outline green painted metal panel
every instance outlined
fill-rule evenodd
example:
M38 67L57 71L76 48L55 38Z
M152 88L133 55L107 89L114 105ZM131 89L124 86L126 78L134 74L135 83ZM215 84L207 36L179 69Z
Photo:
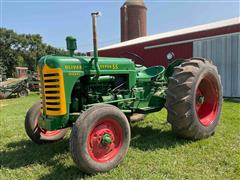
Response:
M46 65L51 68L59 68L63 71L64 89L66 100L66 114L59 116L43 116L39 123L41 127L51 130L62 128L69 126L72 122L76 120L76 113L78 114L81 112L71 113L74 108L74 112L80 107L79 104L80 100L76 97L72 99L72 92L77 82L84 86L86 82L81 82L83 77L88 77L88 83L95 85L100 83L107 84L115 81L115 77L120 76L127 77L126 81L129 82L125 88L123 93L108 93L105 89L105 95L98 91L98 95L94 94L94 92L88 92L88 103L83 105L84 109L99 103L95 98L101 96L102 102L112 104L118 106L124 112L138 112L147 113L157 111L164 107L165 100L166 96L165 92L167 88L167 82L168 78L173 72L174 67L180 64L183 60L179 60L172 64L166 69L162 66L148 67L150 68L142 67L135 67L135 64L130 59L124 58L112 58L98 57L98 64L100 69L99 76L97 74L96 67L91 61L92 57L76 56L71 57L65 56L56 56L52 55L50 56L46 56L40 59L38 64L40 71ZM95 79L97 75L99 77Z

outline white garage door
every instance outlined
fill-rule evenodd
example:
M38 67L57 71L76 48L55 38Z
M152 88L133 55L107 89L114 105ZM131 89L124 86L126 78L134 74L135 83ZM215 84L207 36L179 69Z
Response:
M205 39L194 41L193 46L193 56L196 57L202 57L206 58L211 59L218 68L219 74L220 72L223 88L223 95L226 97L240 97L240 33L234 33L236 34L231 34L223 36Z

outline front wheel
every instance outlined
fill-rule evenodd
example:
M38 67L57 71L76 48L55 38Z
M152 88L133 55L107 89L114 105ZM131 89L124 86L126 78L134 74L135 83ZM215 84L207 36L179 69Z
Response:
M70 150L74 161L80 170L90 174L94 174L100 172L105 172L110 170L118 165L123 159L128 149L130 141L130 129L128 121L125 115L116 107L111 105L106 105L104 104L91 107L80 116L73 127L70 140Z
M211 136L214 132L218 123L219 122L222 104L222 87L217 69L212 63L204 59L198 58L193 58L186 61L179 66L175 67L173 75L169 79L166 102L166 106L168 113L167 120L172 126L173 131L178 135L185 138L192 139L200 139L205 138Z
M41 106L41 102L37 102L30 108L26 115L25 122L25 130L30 139L34 142L38 144L41 144L50 142L54 142L60 140L64 137L67 132L68 129L63 129L51 131L46 130L41 128L38 124L38 120L41 115L41 110L40 112Z

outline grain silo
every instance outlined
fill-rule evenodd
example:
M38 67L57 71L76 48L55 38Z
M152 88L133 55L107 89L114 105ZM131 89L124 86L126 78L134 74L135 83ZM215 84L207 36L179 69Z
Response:
M146 17L147 9L145 5L143 0L127 0L123 5L121 8L121 40L122 42L144 36L148 35L147 34L147 29L146 27L147 19Z

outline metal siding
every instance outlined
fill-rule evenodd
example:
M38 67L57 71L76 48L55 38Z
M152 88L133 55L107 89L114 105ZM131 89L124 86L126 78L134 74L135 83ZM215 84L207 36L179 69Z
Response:
M238 96L240 96L240 33L237 38L238 40L238 48L237 53L238 65L237 63L238 69L238 76L237 74L238 78L237 80L238 84Z
M148 36L121 43L119 43L106 47L101 48L99 51L110 51L114 49L120 49L126 47L131 47L140 45L144 45L144 49L146 47L160 45L171 43L191 40L190 43L191 42L195 39L206 38L214 36L220 36L226 34L235 33L240 32L240 23L233 25L228 25L223 27L219 27L212 29L204 29L197 31L190 32L184 33L183 31L181 35L180 33L169 35L171 36L164 36L158 37L158 35ZM172 32L167 32L165 33L161 33L163 34L174 33ZM184 43L188 43L189 42L184 42ZM178 30L176 31L180 31L182 30Z
M239 48L238 44L239 40L239 35L236 35L232 36L232 95L233 97L240 96L240 89L238 88L240 79L238 71L240 70L239 67L239 59L238 54L240 46Z
M230 35L232 34L221 37L206 40L196 41L193 44L193 56L198 57L203 57L212 60L214 64L218 67L218 70L221 76L221 79L223 87L223 95L226 97L240 97L240 34Z
M132 59L135 63L140 64L147 66L147 67L152 66L160 65L167 66L168 63L166 59L166 54L171 51L175 54L176 57L184 58L188 58L192 57L193 45L193 43L187 43L183 44L175 45L163 47L151 49L144 49L145 45L144 44L140 44L133 46L128 46L120 48L102 51L99 51L99 56L106 57L120 57L120 56ZM143 62L139 59L134 57L134 56L127 54L127 52L135 53L136 54L143 58L145 61Z

